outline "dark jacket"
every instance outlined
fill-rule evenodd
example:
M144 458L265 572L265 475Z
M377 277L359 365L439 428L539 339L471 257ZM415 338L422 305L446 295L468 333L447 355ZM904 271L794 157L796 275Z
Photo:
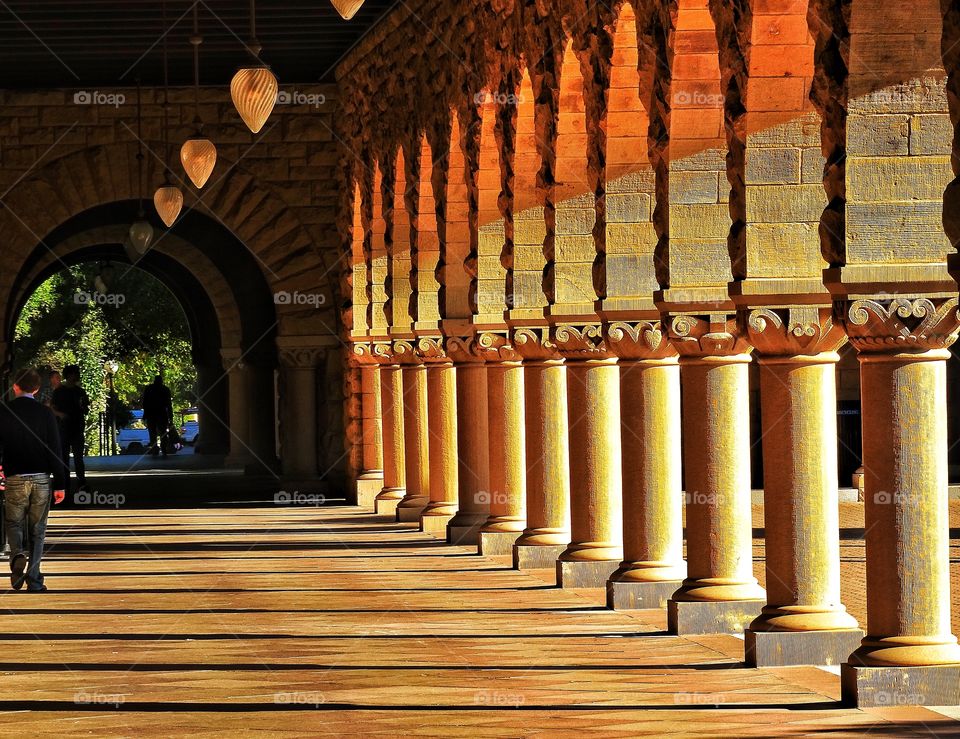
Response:
M61 452L61 444L57 421L51 410L32 398L24 396L15 399L0 407L0 457L6 477L21 474L52 474L54 479L53 484L55 490L65 489L67 475Z

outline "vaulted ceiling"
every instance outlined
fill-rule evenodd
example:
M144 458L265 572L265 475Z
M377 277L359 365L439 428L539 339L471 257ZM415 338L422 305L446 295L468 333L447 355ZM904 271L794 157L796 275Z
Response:
M139 76L145 85L163 83L162 42L168 28L171 85L193 85L193 54L191 44L194 0L167 0L167 22L164 26L161 0L1 0L0 5L0 89L65 88L105 88L132 85ZM331 80L334 64L399 0L368 0L352 21L343 21L327 0L261 0L257 4L257 35L263 47L262 56L283 84ZM201 85L227 85L236 69L251 59L243 45L249 37L249 2L245 0L197 0L200 33L204 40L201 49Z

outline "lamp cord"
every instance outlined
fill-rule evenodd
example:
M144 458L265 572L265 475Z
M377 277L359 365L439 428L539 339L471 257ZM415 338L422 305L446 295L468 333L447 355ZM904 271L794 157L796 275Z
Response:
M203 40L199 33L198 8L199 0L195 0L193 7L193 34L190 41L194 48L194 76L195 98L195 122L199 134L202 128L202 123L199 114L199 48Z

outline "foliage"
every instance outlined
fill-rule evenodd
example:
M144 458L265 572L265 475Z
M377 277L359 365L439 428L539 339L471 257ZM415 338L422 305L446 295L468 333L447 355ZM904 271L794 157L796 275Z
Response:
M106 408L108 388L104 364L107 359L117 361L118 370L113 380L121 422L127 408L139 408L143 388L161 373L172 392L174 409L179 410L195 404L196 371L192 363L190 333L183 311L175 298L165 286L146 272L130 266L85 264L67 268L44 281L28 299L18 319L14 336L16 363L20 367L33 365L58 369L73 363L80 365L82 385L91 397L91 412L88 418L88 442L96 441L98 416Z

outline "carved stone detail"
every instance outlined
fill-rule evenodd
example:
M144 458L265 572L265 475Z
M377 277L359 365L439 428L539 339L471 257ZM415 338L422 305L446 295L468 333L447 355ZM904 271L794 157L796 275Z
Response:
M650 360L658 360L676 356L677 352L664 333L660 320L645 320L634 322L615 321L605 326L606 344L611 352L621 359Z
M428 364L449 364L451 360L444 346L443 339L441 336L422 336L417 339L415 350L421 362Z
M745 337L741 332L736 317L729 314L692 315L684 314L668 317L668 337L681 356L731 356L748 353L751 348Z
M842 325L834 321L831 308L820 306L786 306L758 308L741 314L743 323L742 330L759 353L766 356L781 356L814 355L826 352L834 352L841 347L846 340Z
M898 297L891 299L862 299L838 303L836 310L841 317L851 342L859 352L874 352L923 351L948 348L955 342L960 331L960 317L957 298Z
M285 368L298 369L309 369L318 367L327 350L325 348L309 347L289 347L280 349L279 356L281 366Z
M415 340L395 340L393 343L393 354L396 361L402 364L421 364L422 362L420 357L416 350Z
M554 327L551 337L563 357L575 359L597 359L614 357L605 343L602 327L598 324L573 325L567 324L561 324Z
M540 328L519 328L514 330L512 334L513 347L524 360L557 360L562 359L557 346L550 338L550 328L544 327Z
M522 358L514 349L506 332L499 332L483 331L468 337L451 337L447 339L446 346L447 354L457 362L483 362L518 361Z

